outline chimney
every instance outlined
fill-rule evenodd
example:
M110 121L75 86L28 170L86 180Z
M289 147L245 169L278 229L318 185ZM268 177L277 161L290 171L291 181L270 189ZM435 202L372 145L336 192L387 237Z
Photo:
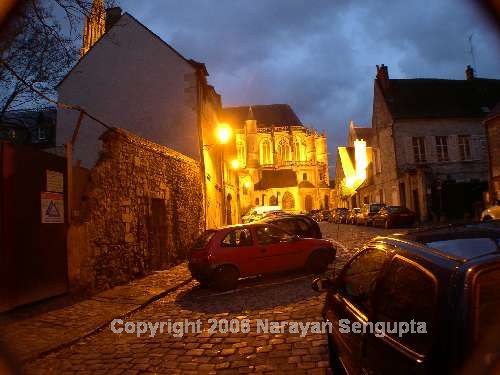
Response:
M381 65L376 65L377 72L376 77L377 80L384 91L387 91L389 88L389 78L388 67L383 64Z
M469 65L467 65L467 67L465 71L466 79L467 80L469 81L474 79L474 69Z
M106 17L105 28L106 32L116 23L121 16L122 14L122 9L119 7L114 7L106 9Z

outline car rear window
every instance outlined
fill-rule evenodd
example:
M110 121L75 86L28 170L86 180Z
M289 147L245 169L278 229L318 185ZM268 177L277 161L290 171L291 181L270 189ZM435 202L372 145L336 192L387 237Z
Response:
M370 206L370 212L377 212L383 207L385 206L382 204L373 204L371 205Z
M204 249L208 244L216 232L213 230L209 230L207 231L206 231L200 236L198 238L195 242L192 247L192 249Z
M451 239L439 241L427 242L426 245L428 246L461 258L469 258L472 249L474 249L474 256L480 256L494 252L498 250L498 245L496 241L491 238L485 237L478 238L465 238Z
M394 214L401 213L406 213L410 211L405 207L397 206L390 206L386 209L391 213L396 213Z
M498 319L500 315L500 267L495 269L481 272L476 279L474 290L475 295L474 302L475 303L474 310L475 341L480 341L482 347L486 348L488 353L495 349L497 353L500 351L498 343L498 337L500 330L500 323Z

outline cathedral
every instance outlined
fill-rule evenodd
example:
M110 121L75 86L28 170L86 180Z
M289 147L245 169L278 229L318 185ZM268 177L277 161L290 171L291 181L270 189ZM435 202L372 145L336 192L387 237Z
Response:
M326 135L303 125L290 106L285 104L224 107L222 119L235 129L236 152L239 166L240 201L241 213L245 212L252 207L262 205L280 205L284 211L297 213L310 211L314 209L329 208L329 199L330 193L328 167L327 140Z

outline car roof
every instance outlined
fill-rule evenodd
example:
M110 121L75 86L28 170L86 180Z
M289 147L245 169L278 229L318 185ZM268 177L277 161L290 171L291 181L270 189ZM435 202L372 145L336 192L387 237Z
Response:
M381 237L377 237L376 240L386 242L395 246L408 245L413 245L412 247L415 252L431 254L446 259L461 263L465 263L483 257L490 255L496 255L500 256L500 223L473 223L475 224L457 225L451 225L436 228L412 230L405 233L396 233L389 236ZM473 239L478 240L487 238L494 241L490 247L465 246L452 246L458 244L459 240L469 240ZM412 250L407 246L402 246L407 250Z

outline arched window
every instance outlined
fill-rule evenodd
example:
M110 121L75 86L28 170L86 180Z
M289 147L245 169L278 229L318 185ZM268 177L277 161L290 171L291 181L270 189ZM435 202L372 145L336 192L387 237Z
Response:
M246 159L245 146L244 142L240 141L238 141L236 146L237 150L237 158L241 166L245 166L246 164Z
M260 147L260 164L263 165L269 165L273 164L272 150L271 141L267 139L266 139L261 142Z
M285 140L284 139L280 141L279 146L279 152L281 159L281 161L285 162L286 161L291 161L291 149L289 143Z
M289 192L288 191L284 193L282 200L282 208L285 210L293 210L295 207L295 201L293 195Z

